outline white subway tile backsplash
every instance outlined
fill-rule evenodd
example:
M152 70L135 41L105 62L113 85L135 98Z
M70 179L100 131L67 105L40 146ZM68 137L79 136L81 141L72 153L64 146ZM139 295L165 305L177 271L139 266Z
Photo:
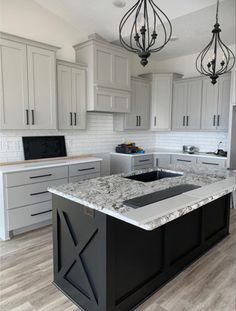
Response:
M223 141L222 148L227 149L227 133L221 132L160 132L140 131L118 132L113 132L113 115L108 113L87 113L87 130L65 131L27 131L1 131L0 136L0 162L22 160L24 157L21 136L65 135L68 155L75 155L85 153L104 153L114 151L115 146L119 143L129 140L135 141L137 145L147 149L148 148L159 148L180 150L184 144L191 144L199 147L201 152L210 151L215 151L219 142Z

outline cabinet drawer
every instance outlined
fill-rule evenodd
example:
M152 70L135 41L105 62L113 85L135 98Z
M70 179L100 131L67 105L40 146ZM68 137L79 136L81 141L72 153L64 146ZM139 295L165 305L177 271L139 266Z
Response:
M69 177L71 177L89 174L94 173L99 173L100 171L100 162L88 162L90 163L86 163L71 165L69 167Z
M68 182L67 178L63 179L62 179L44 182L33 184L9 188L6 190L7 202L7 208L10 209L19 207L32 204L38 203L46 201L51 200L51 194L47 190L49 186L56 186Z
M28 226L48 220L50 220L52 216L52 201L47 201L49 202L45 202L37 204L14 209L8 211L9 223L9 230L13 230L21 228Z
M219 159L207 158L203 158L199 157L197 160L197 163L200 164L213 167L226 167L226 160L224 159Z
M189 164L196 164L197 160L197 158L193 156L185 156L179 155L181 156L176 155L172 155L171 159L172 163Z
M9 187L36 183L45 181L49 181L54 179L58 179L67 178L68 176L68 168L66 167L58 167L54 168L46 168L28 171L18 172L14 173L10 173L6 175L6 186Z
M100 173L96 173L92 174L83 175L71 177L69 179L70 184L71 183L75 183L77 182L86 180L95 178L100 177Z
M135 166L145 165L149 164L153 165L153 155L144 155L142 156L134 157L133 160L134 167Z

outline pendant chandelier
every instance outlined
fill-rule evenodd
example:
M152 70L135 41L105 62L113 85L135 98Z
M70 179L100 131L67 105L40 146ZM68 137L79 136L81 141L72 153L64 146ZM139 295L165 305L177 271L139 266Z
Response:
M216 22L212 31L212 36L211 40L207 46L203 50L199 55L196 60L196 68L198 72L206 76L210 77L211 81L213 85L217 83L219 76L228 72L232 69L235 63L235 57L233 53L222 41L220 35L221 30L218 21L219 4L219 0L217 0L216 18Z
M119 35L120 41L124 48L131 52L136 53L141 59L140 63L144 66L146 66L148 62L147 58L148 59L152 53L160 51L168 42L170 40L172 33L172 27L170 21L163 11L157 7L153 0L138 0L136 4L132 7L129 10L123 17L120 23L119 28ZM127 32L130 35L126 36Z

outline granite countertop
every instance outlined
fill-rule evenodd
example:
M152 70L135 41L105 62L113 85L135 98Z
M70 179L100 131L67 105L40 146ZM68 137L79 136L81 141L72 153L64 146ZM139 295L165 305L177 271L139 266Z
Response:
M142 228L146 230L152 230L160 226L218 198L224 195L236 190L236 173L228 171L224 169L208 168L198 165L171 164L166 169L175 172L182 172L182 176L171 178L167 178L147 183L123 178L127 176L138 174L144 172L151 171L154 169L135 171L129 174L120 174L97 178L76 183L68 184L50 188L49 191L60 196L81 204ZM193 184L202 187L177 196L136 209L124 205L123 201L160 190L166 189L181 184Z
M71 158L66 159L66 158L62 159L58 158L59 159L49 160L44 160L36 162L32 162L19 164L12 164L0 166L0 174L10 173L23 171L39 169L53 167L66 166L76 164L101 161L103 160L100 158L86 156L82 157L81 155L81 157L70 159Z

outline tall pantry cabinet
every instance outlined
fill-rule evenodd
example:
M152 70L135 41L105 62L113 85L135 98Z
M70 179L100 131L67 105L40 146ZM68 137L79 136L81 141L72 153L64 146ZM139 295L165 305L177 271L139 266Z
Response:
M57 125L56 108L56 52L58 48L53 46L29 40L4 33L0 33L1 38L0 43L0 129L56 129Z

